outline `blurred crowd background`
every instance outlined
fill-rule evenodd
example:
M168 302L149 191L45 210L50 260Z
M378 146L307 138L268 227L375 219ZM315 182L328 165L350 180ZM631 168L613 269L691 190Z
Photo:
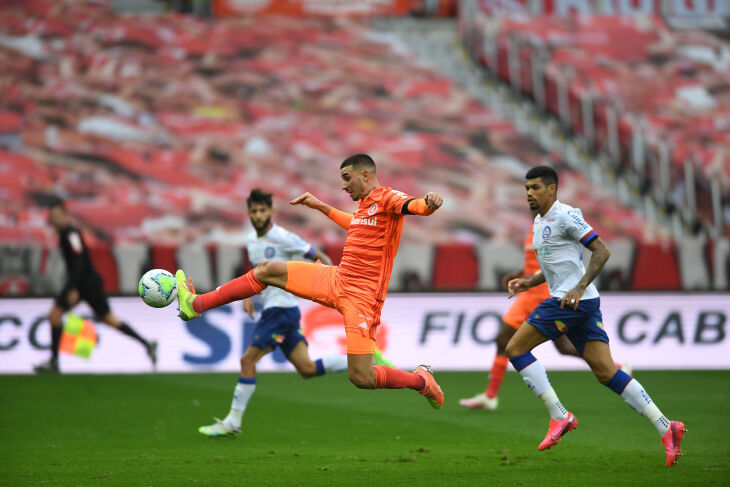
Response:
M601 283L605 289L728 289L730 262L730 49L727 21L730 11L723 2L705 2L703 12L659 11L660 2L633 2L624 14L611 1L502 2L497 0L337 2L333 0L209 1L4 1L0 6L0 295L51 295L63 278L54 235L47 223L47 204L61 197L84 235L110 294L134 294L138 277L148 267L193 267L199 288L207 289L247 267L242 241L247 225L245 198L257 186L275 194L276 221L338 258L345 234L320 214L286 204L304 190L345 211L354 205L340 188L339 163L349 154L366 151L377 161L379 182L417 196L437 190L447 202L436 218L408 218L393 282L393 290L498 290L500 277L521 267L522 245L531 221L524 194L524 173L533 165L550 164L560 171L560 200L580 208L614 253ZM431 68L408 42L432 42L431 26L452 30L455 41L431 50L432 61L458 59L479 82L466 89L457 76ZM393 22L376 23L372 17L393 17Z

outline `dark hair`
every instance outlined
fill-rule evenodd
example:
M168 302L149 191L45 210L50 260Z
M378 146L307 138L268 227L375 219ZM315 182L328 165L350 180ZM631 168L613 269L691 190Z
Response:
M271 209L272 205L272 193L267 193L259 188L257 188L252 190L247 200L247 204L249 207L253 204L263 204Z
M57 207L59 208L65 212L67 211L65 205L64 201L62 198L54 196L47 204L47 206L49 210Z
M540 178L545 185L548 186L551 184L555 184L557 190L558 184L558 176L556 171L551 167L543 165L531 168L525 175L525 179L531 179Z
M376 171L376 166L374 161L369 155L361 153L349 156L341 163L340 170L348 166L352 166L355 169L365 169L369 171L374 174Z

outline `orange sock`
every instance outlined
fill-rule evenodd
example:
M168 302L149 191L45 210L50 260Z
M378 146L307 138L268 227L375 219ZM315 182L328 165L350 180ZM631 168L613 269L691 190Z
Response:
M503 380L509 360L506 355L496 355L494 359L493 365L489 375L489 382L485 393L488 398L493 398L497 396Z
M254 275L254 271L252 270L247 273L220 286L215 290L208 293L198 295L193 302L193 308L196 313L201 313L207 310L238 300L250 297L261 292L266 286L257 279Z
M393 389L408 388L420 391L425 387L425 379L417 374L381 365L375 365L373 368L376 374L376 382L375 389L382 388Z

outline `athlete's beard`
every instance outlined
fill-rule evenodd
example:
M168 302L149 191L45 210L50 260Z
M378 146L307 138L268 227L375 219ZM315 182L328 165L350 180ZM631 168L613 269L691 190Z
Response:
M252 219L251 222L252 224L257 231L260 231L268 227L271 221L271 217L269 217L261 226L257 226L255 222Z
M539 206L537 203L532 203L534 204L529 204L529 207L531 211L535 211L539 210L540 207Z

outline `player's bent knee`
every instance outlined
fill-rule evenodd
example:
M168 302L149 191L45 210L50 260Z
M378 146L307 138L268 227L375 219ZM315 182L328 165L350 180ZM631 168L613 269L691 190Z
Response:
M505 354L510 358L512 358L516 356L527 352L522 352L518 344L514 343L514 341L509 341L505 347Z
M286 263L277 261L263 261L255 267L254 272L256 278L265 283L267 280L279 278L286 274Z
M251 357L245 354L240 358L241 372L250 372L255 370L256 361Z
M370 379L369 374L365 374L358 370L350 369L349 368L348 373L349 380L357 387L363 389L373 389L374 385Z
M312 363L306 366L300 366L296 368L298 372L302 378L307 379L317 376L316 364Z
M597 380L602 384L607 384L615 374L607 371L594 371L594 375L595 375Z

